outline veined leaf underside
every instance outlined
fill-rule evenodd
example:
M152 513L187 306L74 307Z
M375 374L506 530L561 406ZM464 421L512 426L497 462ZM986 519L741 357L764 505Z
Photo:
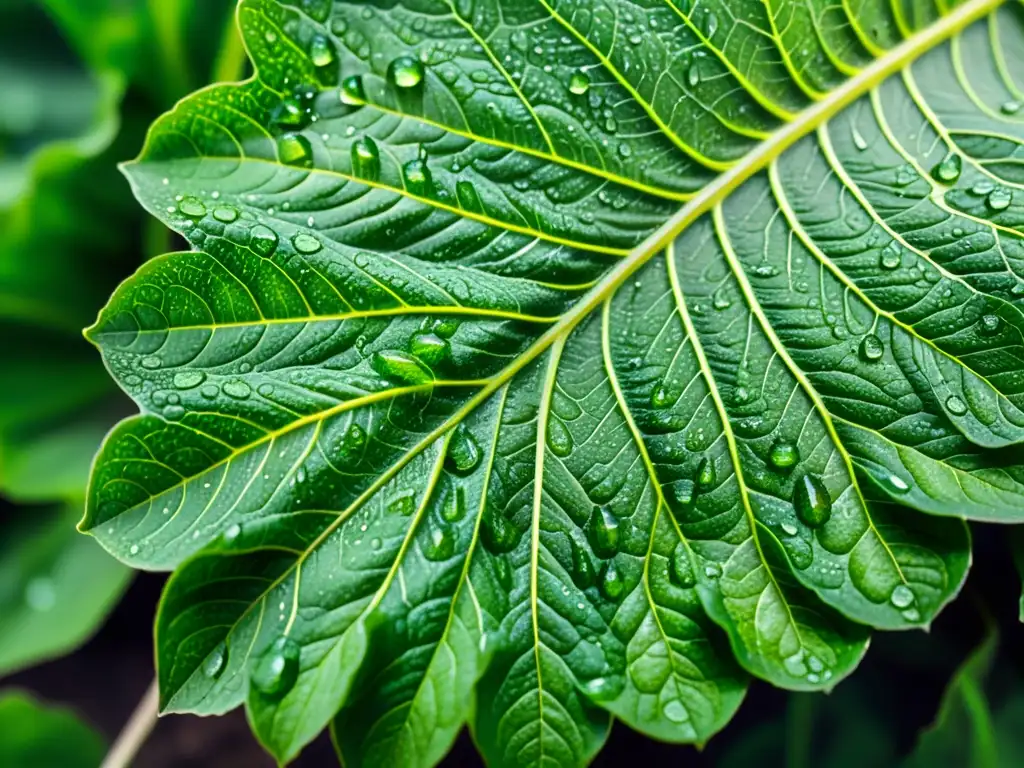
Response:
M133 566L173 571L156 624L163 707L209 715L245 703L258 738L285 762L330 722L346 764L436 764L466 721L492 765L583 765L601 748L613 716L662 740L703 743L732 717L751 674L792 690L829 690L859 663L871 629L924 628L961 585L971 558L965 519L1017 522L1023 515L1024 472L1016 447L1024 436L1024 108L1024 8L1017 3L847 2L616 0L611 3L411 0L362 3L242 0L238 18L257 73L251 81L203 89L156 123L141 157L125 169L141 202L196 248L151 261L120 288L89 332L114 377L144 411L113 430L95 465L84 529Z

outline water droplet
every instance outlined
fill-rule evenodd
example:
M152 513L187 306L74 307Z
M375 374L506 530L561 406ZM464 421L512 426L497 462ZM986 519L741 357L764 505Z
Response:
M178 208L179 212L186 216L193 218L201 218L207 214L207 208L203 202L197 198L192 196L186 196L178 203Z
M449 350L449 343L434 332L421 332L414 335L410 341L410 351L419 359L431 365L439 363L447 357Z
M282 128L301 129L309 123L311 115L307 105L294 96L286 96L274 107L270 118L273 124Z
M651 393L650 402L652 407L658 409L665 408L673 404L674 401L670 392L665 386L659 386Z
M892 270L898 268L902 261L902 254L900 246L894 242L889 244L886 248L882 250L880 257L880 263L881 267L888 270Z
M697 471L697 486L702 490L707 490L713 488L716 484L717 480L717 476L715 464L712 459L706 457L700 460Z
M690 87L695 87L699 84L701 77L700 71L697 62L692 62L687 71L687 81Z
M332 44L322 35L317 35L312 38L310 49L310 59L314 66L318 68L324 68L333 64L336 60L336 55Z
M828 490L820 478L811 474L804 474L795 484L793 495L793 504L798 516L803 523L812 528L822 526L830 520L832 512L832 500Z
M666 494L673 512L683 511L693 503L695 485L693 481L688 479L682 479L674 482L666 487Z
M186 412L184 407L176 404L171 404L164 409L163 414L168 421L177 421L183 418Z
M706 37L709 38L713 37L718 27L718 20L717 15L713 12L708 12L706 18Z
M868 143L856 127L852 127L851 132L852 138L856 149L859 151L865 151L868 147Z
M459 424L456 428L449 443L446 463L456 474L467 475L474 471L479 465L482 457L481 451L477 442L471 431L463 424Z
M704 569L705 576L710 579L716 579L720 577L722 572L720 566L716 563L708 563Z
M981 317L979 321L979 329L982 334L989 336L997 334L1000 330L1002 325L1002 320L998 315L992 314L986 314Z
M904 480L898 476L894 475L890 475L887 479L889 484L894 491L901 494L906 493L909 489L909 484Z
M222 388L224 393L230 397L240 400L247 399L251 393L251 388L246 382L239 380L232 380L224 384Z
M1024 103L1018 100L1010 100L1005 102L1001 105L1000 110L1003 114L1009 115L1013 115L1020 111Z
M277 141L278 154L282 163L295 167L310 168L313 164L313 156L312 147L308 138L300 134L289 133L281 136Z
M483 515L481 522L481 539L489 551L495 554L501 554L509 552L516 547L520 538L520 531L500 513L488 506ZM496 562L504 562L507 568L508 562L502 557Z
M357 75L353 75L345 78L342 82L339 96L342 103L349 106L357 106L365 103L366 97L362 77Z
M798 448L794 443L780 438L772 445L769 455L769 459L772 465L778 469L790 469L800 460L800 456Z
M475 186L469 181L463 180L456 183L456 197L461 207L465 210L469 212L479 213L483 212L483 205Z
M696 583L696 577L694 572L692 560L688 550L684 544L679 543L676 547L672 554L670 570L670 579L679 586L685 588L692 588Z
M601 590L605 597L613 601L618 601L622 596L626 588L626 584L623 576L617 567L614 560L607 563L603 570L601 582Z
M260 657L251 673L251 682L254 688L268 698L276 700L281 698L291 690L297 680L299 674L300 646L290 638L283 636L273 642Z
M921 619L921 615L919 611L915 608L909 608L909 609L902 611L902 617L909 622L914 623L918 623Z
M890 600L893 606L899 609L906 609L914 602L915 596L912 590L906 584L900 584L894 588L891 594Z
M232 543L241 535L242 531L241 525L236 523L228 527L224 532L222 536L224 542L228 544Z
M202 670L204 675L208 678L215 680L220 677L226 666L228 655L226 643L222 642L208 655L203 664Z
M689 720L689 715L684 705L677 699L673 699L665 704L661 710L666 719L674 723L683 723Z
M405 490L397 493L387 504L387 509L389 513L406 517L412 515L416 507L416 500L415 493L411 490Z
M1011 193L1008 189L1001 187L997 187L988 194L986 199L986 203L991 210L996 211L1001 211L1006 209L1011 203Z
M572 451L574 446L574 442L570 432L564 423L556 417L553 416L549 418L547 429L547 447L558 457L567 457Z
M356 175L371 182L378 179L380 171L379 149L373 139L367 136L359 139L353 143L351 150L351 157L353 169Z
M933 169L932 174L935 179L945 184L949 185L955 183L959 178L962 171L962 157L958 154L951 152L940 162Z
M134 544L129 548L129 553L132 555L136 555L139 553L140 549L138 545Z
M323 246L321 242L315 237L305 233L299 233L292 238L292 244L298 253L309 255L319 252Z
M258 255L264 258L270 258L276 250L278 243L278 236L274 231L263 225L255 225L250 232L250 248Z
M200 391L203 397L209 399L213 399L217 397L220 391L219 387L215 384L211 384L203 387Z
M424 549L424 556L429 560L438 562L448 560L454 552L455 538L451 533L443 528L437 527L431 531L428 544Z
M618 694L616 687L607 678L599 677L587 681L581 685L584 691L592 700L599 701L614 699Z
M388 79L395 86L401 89L410 89L420 85L424 77L424 68L421 62L410 56L400 56L391 62L388 71Z
M154 370L158 369L162 366L162 362L160 358L155 356L150 356L141 360L140 364L145 369L150 370Z
M434 191L432 176L426 161L417 158L403 165L403 176L405 187L410 193L422 197L430 197Z
M441 508L441 515L444 520L448 522L456 522L462 519L466 512L465 490L461 485L455 487L452 492L447 495Z
M607 558L612 556L617 552L620 534L618 521L609 508L594 506L587 528L588 539L594 552L601 557Z
M572 561L572 578L575 585L580 589L586 589L594 584L596 575L592 561L588 552L572 538L570 538L570 545Z
M945 404L947 410L955 416L964 416L968 411L968 406L958 395L951 395L946 399Z
M590 78L583 70L578 70L571 75L569 83L569 89L572 94L577 95L583 95L590 89Z
M48 577L35 577L28 582L25 588L24 598L27 606L35 612L48 612L55 607L57 600L57 594L53 580Z
M216 220L222 223L231 223L238 219L239 213L235 208L228 206L219 206L213 210L213 215Z
M870 333L863 338L859 347L859 356L866 362L874 362L882 358L885 350L884 343L877 335Z
M381 375L396 382L415 386L425 384L433 381L433 374L421 361L403 352L397 351L375 352L371 358L371 366Z

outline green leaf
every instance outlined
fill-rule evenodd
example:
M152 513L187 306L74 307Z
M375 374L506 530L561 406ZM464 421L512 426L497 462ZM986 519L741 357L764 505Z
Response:
M78 504L52 510L18 510L10 523L5 522L0 548L0 661L0 676L71 651L90 637L127 587L132 572L112 558L93 542L78 535L74 529L74 520L79 513Z
M858 665L872 629L924 628L961 587L970 559L966 520L1023 520L1024 328L1017 264L1024 256L1018 152L1024 133L1015 68L1024 54L1024 6L971 0L941 16L933 7L815 9L784 1L771 9L737 0L692 8L666 3L453 3L425 0L396 5L242 0L238 18L257 76L197 92L155 123L140 159L124 168L141 203L196 249L154 259L119 288L88 333L115 379L143 410L108 435L94 468L83 529L133 567L173 571L157 619L157 656L163 709L214 714L245 704L258 739L286 763L330 721L346 764L435 764L466 721L490 765L586 764L603 745L612 715L655 738L703 744L733 716L750 674L792 690L829 690Z
M18 691L5 691L0 694L0 764L12 768L40 768L46 766L59 766L63 768L93 768L101 762L105 749L104 741L98 733L67 709L44 705L28 694Z

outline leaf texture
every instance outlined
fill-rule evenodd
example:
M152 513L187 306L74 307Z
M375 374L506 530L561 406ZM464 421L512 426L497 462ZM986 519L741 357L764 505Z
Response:
M947 10L923 3L608 2L405 0L399 3L242 0L238 16L256 77L199 91L154 125L141 158L125 169L139 200L196 249L155 259L120 287L89 332L113 376L143 410L111 432L95 464L84 528L134 567L173 571L156 624L163 708L212 715L245 703L257 737L284 763L330 722L346 765L435 765L467 721L489 765L585 765L601 748L613 716L656 738L700 745L726 724L742 700L748 673L791 690L829 690L858 665L871 630L925 627L960 588L971 559L965 519L1018 522L1024 517L1024 376L1021 59L1024 55L1024 7L976 0Z

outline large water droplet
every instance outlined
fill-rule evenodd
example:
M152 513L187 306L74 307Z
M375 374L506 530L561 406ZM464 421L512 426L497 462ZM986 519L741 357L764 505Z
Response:
M206 215L207 209L204 203L196 197L190 196L186 196L178 203L178 208L179 212L186 216L198 219Z
M880 266L885 269L890 270L896 269L901 265L902 259L902 250L898 243L893 242L886 246L882 251L880 257Z
M697 469L696 482L700 490L707 490L712 488L716 485L717 479L717 474L715 464L712 459L705 457L700 462Z
M232 223L238 219L239 213L237 209L229 206L220 206L214 209L213 214L214 219L224 224Z
M553 416L549 418L547 429L547 447L558 457L566 457L572 452L574 444L571 434L566 426L561 420Z
M622 596L626 588L626 585L624 577L619 570L614 560L608 562L604 568L601 579L601 590L605 597L612 601L618 601Z
M431 530L428 542L424 548L424 556L429 560L437 562L448 560L454 552L455 538L453 534L445 528L441 527L436 527Z
M955 416L964 416L968 411L968 407L963 399L956 395L950 395L945 402L946 409Z
M365 103L366 97L362 77L357 75L353 75L345 78L342 82L339 96L342 103L349 106L358 106Z
M955 183L960 177L962 170L962 157L958 154L951 152L933 168L932 174L935 179L945 184L949 185Z
M420 85L424 77L424 67L420 61L410 56L400 56L392 61L388 70L388 79L395 86L401 89L411 89Z
M495 554L507 553L516 547L520 538L520 531L498 511L488 506L483 515L480 534L483 542L489 551Z
M446 463L456 474L467 475L471 473L479 466L482 455L480 448L471 431L463 424L459 424L456 428L449 443Z
M795 444L787 440L780 438L773 443L770 450L769 457L770 463L777 469L786 470L792 468L800 459L799 449Z
M410 350L414 356L430 365L434 365L441 362L447 357L449 350L449 343L437 334L432 332L419 332L410 339Z
M690 553L684 544L679 543L676 547L672 554L670 570L670 579L679 586L685 588L692 588L696 583L696 577Z
M273 110L270 117L272 123L283 129L302 129L310 122L311 112L308 105L295 96L285 96Z
M433 381L433 374L419 360L403 352L395 351L375 352L371 359L371 364L376 371L383 376L394 381L410 385L421 385Z
M812 528L822 526L830 520L832 512L832 500L828 490L820 478L811 474L805 474L795 484L793 495L793 504L798 516L803 523Z
M900 477L896 475L891 475L886 479L891 489L897 493L902 494L908 492L910 487L908 483Z
M673 404L674 400L671 393L668 388L662 385L654 389L651 395L650 402L652 407L658 409L663 409Z
M906 609L914 602L915 596L912 590L906 584L900 584L895 587L892 592L890 598L892 605L898 609Z
M274 231L263 225L255 225L250 232L250 248L258 255L264 258L270 258L276 250L278 243L278 236Z
M379 178L380 169L379 150L373 139L367 136L353 142L351 150L351 159L354 172L361 178L371 181L375 181Z
M448 522L456 522L460 520L465 516L466 508L465 489L461 486L456 486L445 498L444 502L441 508L441 515L444 520Z
M330 66L336 62L336 55L333 46L327 38L322 35L317 35L313 37L310 46L310 59L314 66L318 68L324 68Z
M667 499L670 503L673 513L683 511L692 504L695 496L695 484L692 480L686 479L680 479L672 483L665 488Z
M479 213L483 213L483 206L478 193L472 182L463 180L456 183L456 197L461 207L468 212Z
M310 168L313 164L313 154L312 147L308 138L301 134L289 133L281 136L278 140L277 145L279 157L282 163L295 167Z
M620 533L618 520L609 508L595 506L587 525L588 539L594 552L605 558L611 557L617 552L619 543Z
M323 247L322 243L315 237L306 233L298 233L292 239L292 244L297 252L302 254L309 255L319 252Z
M239 380L232 380L225 383L222 387L223 392L230 397L240 400L247 399L251 393L251 388L246 382Z
M859 356L866 362L874 362L882 358L885 351L884 342L876 335L870 332L862 340L859 347Z
M228 655L226 643L222 642L208 655L203 664L202 671L206 677L214 680L220 677L226 666Z
M1000 105L1000 111L1004 114L1009 115L1013 115L1020 111L1024 105L1024 102L1017 100L1009 100Z
M251 682L254 688L268 698L276 700L281 698L292 689L299 676L300 646L289 637L283 636L274 641L260 657L251 673Z
M569 83L569 89L572 94L577 95L583 95L590 89L590 79L586 72L582 70L578 70L571 75Z
M387 509L390 514L406 517L410 516L415 512L416 506L416 498L415 493L411 490L399 491L387 504Z
M594 584L596 576L591 558L588 552L572 538L570 538L570 545L572 561L572 578L575 585L581 589L586 589Z
M185 390L192 389L202 384L206 378L206 374L201 371L186 371L175 374L172 382L176 388L180 390Z
M978 324L980 332L984 335L989 336L996 335L1001 330L1002 322L1001 318L997 315L993 314L986 314L981 317Z
M422 197L431 197L434 191L432 176L426 161L422 159L416 159L406 163L403 167L403 178L406 189L412 194Z
M683 723L689 720L689 715L683 703L677 699L673 699L663 705L662 712L665 718L671 722L679 724Z
M1010 191L1003 187L997 187L988 194L986 199L986 203L989 208L994 211L1000 211L1004 210L1010 205L1012 196Z

